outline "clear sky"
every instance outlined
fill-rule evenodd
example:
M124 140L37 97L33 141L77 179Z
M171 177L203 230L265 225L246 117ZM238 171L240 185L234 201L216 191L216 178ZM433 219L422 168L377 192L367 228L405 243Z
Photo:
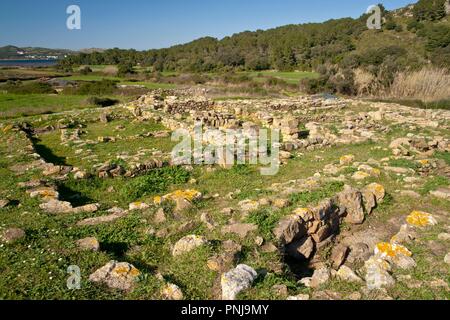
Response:
M34 46L75 49L96 47L97 48L134 48L140 50L165 47L186 42L205 36L220 38L239 32L249 30L266 29L284 25L311 22L321 22L332 18L357 17L364 13L369 5L381 3L388 9L396 9L417 0L0 0L0 45ZM66 26L67 17L66 8L71 4L79 5L81 9L81 30L68 30Z

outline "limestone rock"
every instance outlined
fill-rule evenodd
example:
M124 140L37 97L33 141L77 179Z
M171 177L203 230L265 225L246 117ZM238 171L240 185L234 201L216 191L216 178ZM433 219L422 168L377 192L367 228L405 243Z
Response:
M363 223L365 218L364 213L362 202L362 193L350 187L346 187L346 189L342 192L337 195L337 201L340 206L345 207L347 212L346 221L352 224L359 224Z
M0 208L3 208L7 207L10 203L10 201L6 199L0 199Z
M450 253L447 253L445 257L444 256L444 261L446 264L450 264Z
M388 262L381 258L376 256L374 256L365 262L366 276L365 281L366 279L367 288L370 290L375 290L387 287L394 286L395 282L394 278L391 276L389 272L391 268Z
M422 211L413 211L407 218L406 220L409 225L417 227L423 227L432 226L437 224L437 222L434 217L430 214Z
M431 191L430 194L435 197L447 200L450 200L450 189L448 188L441 188L435 191Z
M358 181L363 180L371 176L367 173L363 171L358 171L356 172L352 175L352 179Z
M153 220L155 224L159 224L163 223L167 220L165 215L164 210L163 208L159 208L156 212L154 217Z
M334 247L332 251L330 259L332 263L332 267L336 270L340 269L339 268L344 262L348 254L349 250L348 246L339 245L335 247Z
M399 244L406 243L416 238L416 233L413 227L407 224L403 224L400 228L399 232L391 238L391 243L394 243Z
M209 230L213 230L217 225L214 221L210 214L206 212L203 212L200 217L201 222L202 222L206 225Z
M183 294L181 290L178 286L174 284L169 283L165 285L161 291L161 295L163 299L167 300L171 300L176 301L183 300L184 298Z
M250 200L244 200L238 203L239 206L243 212L248 212L255 211L259 209L260 205L258 201Z
M285 245L290 243L296 239L300 238L306 235L306 230L302 219L297 215L291 215L284 218L279 222L277 226L273 231L276 239L280 244Z
M25 231L19 228L9 228L4 231L2 235L2 241L6 243L12 243L25 237Z
M273 205L277 208L282 209L288 207L290 205L290 201L286 199L277 199L273 201Z
M132 290L136 281L141 273L132 265L126 262L110 261L104 266L99 269L89 276L89 281L94 282L107 284L106 285L110 288L128 291Z
M298 294L300 295L293 296L289 296L287 299L287 300L292 301L303 301L310 300L310 299L309 295L305 294Z
M376 183L372 183L372 184L367 185L364 190L370 192L375 196L377 203L380 203L385 198L386 194L385 188L380 184Z
M43 210L49 213L55 213L53 214L63 213L67 213L71 211L73 209L71 204L69 202L57 200L50 200L50 201L40 204L39 207Z
M358 243L352 244L350 247L350 251L347 257L347 261L350 263L360 263L365 261L369 258L371 254L369 248L369 247L366 243L360 242Z
M257 225L253 224L239 223L235 223L233 224L227 225L223 227L222 228L222 232L223 234L232 233L237 234L240 238L244 239L248 234L250 232L254 231L258 229Z
M137 210L144 210L149 208L150 206L147 204L143 202L134 202L129 204L129 209L130 211Z
M311 279L311 280L310 284L311 288L317 288L329 281L331 274L330 270L327 268L321 268L316 270L315 270Z
M100 249L100 245L98 240L94 237L86 237L88 238L81 239L77 241L77 245L83 250L88 250L97 251Z
M235 300L237 295L242 291L248 289L256 278L258 273L252 268L246 265L242 264L236 267L228 272L223 274L221 278L222 300Z
M345 155L340 158L340 164L343 165L348 165L354 162L355 158L355 156L353 155Z
M301 239L293 242L288 245L287 244L286 250L289 255L298 260L307 260L311 257L315 247L314 242L311 237L305 237Z
M203 237L195 235L188 235L179 240L174 246L174 247L172 251L173 256L178 256L184 254L193 250L198 247L199 247L208 243L208 241Z
M338 278L341 280L349 282L354 282L359 283L364 281L359 277L348 267L344 265L340 267L336 274L337 278Z

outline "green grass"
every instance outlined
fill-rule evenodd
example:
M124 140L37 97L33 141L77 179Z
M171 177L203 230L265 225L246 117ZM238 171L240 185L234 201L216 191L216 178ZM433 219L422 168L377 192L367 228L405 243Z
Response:
M264 78L271 77L278 78L287 82L291 84L299 84L300 80L305 79L309 79L318 77L318 74L314 72L298 71L300 72L289 72L267 71L262 71L260 72L243 72L241 73L247 75L256 80L261 79L264 81Z
M72 95L40 94L21 95L13 94L0 94L0 118L14 118L34 115L55 113L64 111L94 107L96 107L88 103L88 96Z
M427 180L420 190L421 195L427 195L429 192L434 191L441 187L446 187L450 186L450 180L448 177L440 176L436 176Z
M416 170L416 169L420 168L420 164L414 161L409 160L405 159L394 159L389 161L389 166L395 167L408 168Z
M98 74L90 74L86 75L73 75L68 77L62 78L70 81L100 81L105 80L118 81L120 85L128 85L143 86L149 89L171 89L176 88L176 85L168 83L157 83L145 81L131 81L124 78L113 76L109 76Z
M302 192L300 193L292 194L290 198L291 202L295 205L303 207L307 207L318 203L323 200L333 196L344 188L344 183L340 182L333 182L328 184L323 187L316 190Z

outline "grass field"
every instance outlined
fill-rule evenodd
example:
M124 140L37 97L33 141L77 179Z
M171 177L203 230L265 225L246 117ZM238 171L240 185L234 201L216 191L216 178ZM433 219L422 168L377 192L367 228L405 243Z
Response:
M93 107L93 105L88 103L88 96L74 95L39 94L17 95L19 94L0 94L0 119L10 118L14 118L33 115L55 113L69 110Z
M242 72L242 74L245 74L251 77L256 79L260 78L261 79L265 77L273 77L278 78L292 84L298 84L300 80L305 79L315 78L318 77L318 73L313 72L301 71L289 72L267 71L263 71L259 72Z
M105 80L118 81L120 85L137 85L144 86L149 89L171 89L177 86L173 84L162 83L158 83L145 81L130 81L126 79L119 77L111 76L107 76L99 74L91 74L89 75L73 75L68 77L64 77L63 80L76 81L98 81Z

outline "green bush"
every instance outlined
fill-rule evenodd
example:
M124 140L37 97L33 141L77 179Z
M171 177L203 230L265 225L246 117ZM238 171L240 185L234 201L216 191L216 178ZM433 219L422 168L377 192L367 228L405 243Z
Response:
M107 107L112 106L120 102L118 101L120 100L115 99L99 97L91 97L89 98L88 99L88 103L99 107Z
M427 20L430 21L434 21L442 19L446 15L445 8L445 4L446 0L420 0L414 7L413 12L414 16L417 21Z
M108 80L104 80L100 81L86 82L82 83L78 88L71 88L69 87L64 89L63 92L65 94L90 95L94 95L98 96L105 95L110 95L114 93L117 88L117 81Z
M132 63L122 63L118 65L118 75L119 77L123 77L130 74L135 74L134 68Z
M87 66L85 67L84 67L80 70L80 74L85 75L86 75L93 72L91 68Z
M42 82L31 82L23 84L22 82L18 81L8 81L5 85L1 86L1 90L5 90L9 93L20 94L52 94L56 92L50 84Z

